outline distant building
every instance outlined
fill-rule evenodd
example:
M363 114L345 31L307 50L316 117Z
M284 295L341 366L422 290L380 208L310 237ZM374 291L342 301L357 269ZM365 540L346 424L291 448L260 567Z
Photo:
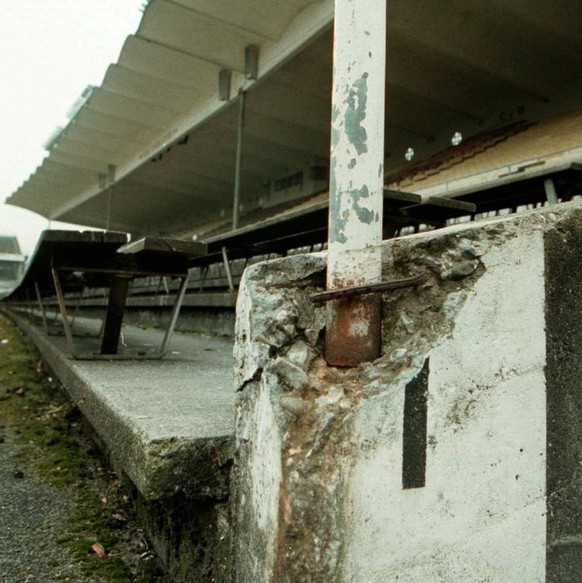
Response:
M16 288L24 273L24 269L26 258L21 252L16 236L0 235L0 298L7 296L12 291Z

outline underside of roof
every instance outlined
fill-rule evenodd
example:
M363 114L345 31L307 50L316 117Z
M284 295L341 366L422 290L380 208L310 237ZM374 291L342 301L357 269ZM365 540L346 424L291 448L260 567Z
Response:
M332 78L333 1L291 0L150 0L137 33L128 37L117 62L109 67L100 87L94 89L64 131L56 138L45 161L7 202L39 212L48 218L139 233L154 233L192 226L231 212L237 137L239 90L247 91L241 188L243 208L262 203L275 179L308 166L326 166L329 154L330 99ZM418 160L448 147L454 131L467 137L520 121L534 122L582 105L582 15L577 0L491 0L485 3L480 0L391 0L388 4L385 170L389 176L406 167L404 152L412 147ZM259 49L257 78L244 64L247 47ZM230 94L219 96L220 71L230 71Z

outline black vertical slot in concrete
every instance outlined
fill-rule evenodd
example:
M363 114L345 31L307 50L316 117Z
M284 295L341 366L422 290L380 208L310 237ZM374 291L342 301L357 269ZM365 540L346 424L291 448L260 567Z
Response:
M546 583L573 583L582 581L582 289L582 218L579 212L570 219L560 222L559 227L546 233L544 241L545 253L546 376L547 408L546 482L547 496L546 529Z
M408 383L405 388L405 395L403 425L403 449L402 472L402 483L404 489L420 488L425 486L426 470L427 430L427 404L429 369L429 359L427 358L417 376Z

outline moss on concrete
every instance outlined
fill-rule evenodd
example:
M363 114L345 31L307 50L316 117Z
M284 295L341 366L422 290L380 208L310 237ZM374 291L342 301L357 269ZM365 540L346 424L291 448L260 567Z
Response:
M56 378L44 364L35 349L8 319L0 314L0 419L14 428L22 448L20 454L33 462L42 478L54 485L66 489L74 508L69 524L63 526L63 533L56 542L67 548L80 563L83 570L111 583L150 583L167 581L136 520L129 495L115 475L110 472L94 445L87 437L83 420L77 408L69 401ZM101 561L92 549L93 543L100 543L106 550L107 558Z

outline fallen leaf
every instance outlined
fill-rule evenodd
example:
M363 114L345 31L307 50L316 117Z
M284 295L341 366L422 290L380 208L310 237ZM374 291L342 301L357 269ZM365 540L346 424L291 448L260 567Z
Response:
M107 556L106 552L102 544L98 543L94 543L91 547L91 548L95 553L100 560L104 560L108 557Z

